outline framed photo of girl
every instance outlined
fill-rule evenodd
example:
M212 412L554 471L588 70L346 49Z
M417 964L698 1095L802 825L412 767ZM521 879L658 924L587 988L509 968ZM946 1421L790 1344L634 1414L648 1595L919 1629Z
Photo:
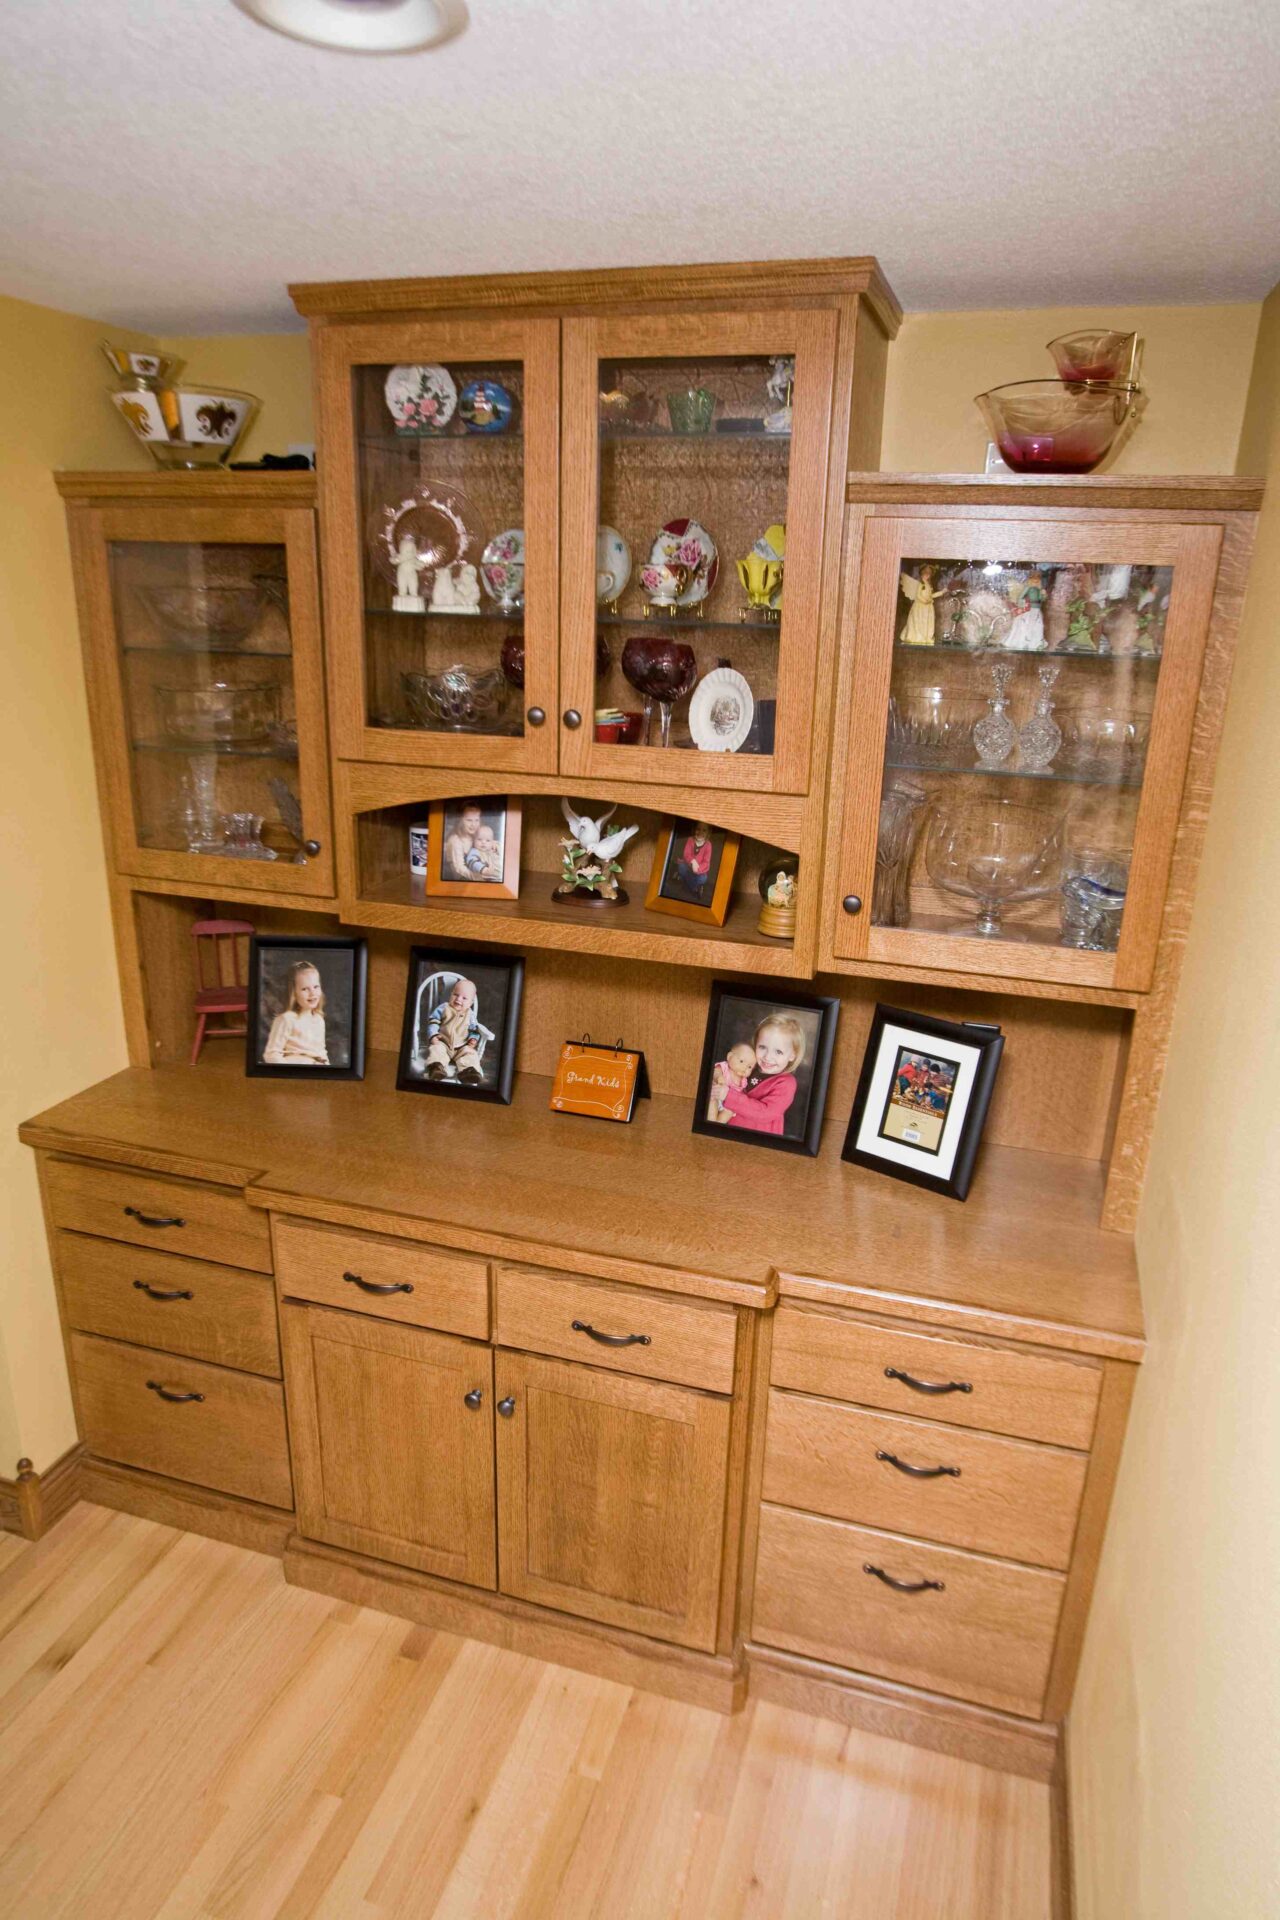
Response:
M1004 1042L998 1026L949 1022L879 1004L875 1011L841 1158L962 1201L967 1195Z
M668 818L658 835L645 901L646 909L718 926L725 925L740 843L738 836L704 821Z
M813 1156L818 1150L840 1002L836 999L780 991L768 983L736 980L713 982L692 1131Z
M522 806L518 799L490 796L439 800L430 805L425 892L428 897L516 900L519 895Z
M364 1074L367 979L367 942L358 938L255 935L250 945L246 1062L247 1075L299 1079L362 1079Z
M523 957L498 950L463 952L415 946L411 951L396 1085L399 1090L504 1104L511 1102L524 966Z

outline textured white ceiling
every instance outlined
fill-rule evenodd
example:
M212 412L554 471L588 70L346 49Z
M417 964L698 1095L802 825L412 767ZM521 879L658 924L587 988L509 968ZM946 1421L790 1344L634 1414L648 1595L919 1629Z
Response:
M471 27L450 46L381 59L321 52L264 31L226 0L9 0L0 23L0 292L166 333L270 329L296 324L283 285L293 280L875 252L907 308L1252 299L1280 277L1280 37L1273 0L771 0L471 0Z

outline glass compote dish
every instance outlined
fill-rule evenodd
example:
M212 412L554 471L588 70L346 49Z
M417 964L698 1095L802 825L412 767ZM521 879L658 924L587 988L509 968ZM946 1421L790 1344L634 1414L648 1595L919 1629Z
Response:
M964 901L977 912L972 931L984 937L1018 937L1003 925L1007 909L1057 892L1062 866L1062 821L1039 808L1007 799L972 798L940 803L931 818L925 848L926 867L931 880L938 889Z
M650 745L653 702L658 701L661 710L660 745L669 747L673 704L691 692L697 679L696 656L690 646L665 636L637 636L628 640L623 649L621 664L626 679L642 696L644 703L643 745Z

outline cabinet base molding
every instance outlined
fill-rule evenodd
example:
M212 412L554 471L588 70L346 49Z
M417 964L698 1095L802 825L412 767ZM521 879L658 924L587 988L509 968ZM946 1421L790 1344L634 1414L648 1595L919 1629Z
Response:
M290 1583L351 1603L406 1617L419 1624L491 1644L684 1702L728 1714L737 1711L745 1701L745 1675L733 1658L695 1652L565 1615L499 1594L475 1593L444 1580L304 1539L294 1533L284 1552L284 1575Z
M39 1540L82 1495L80 1477L85 1448L82 1442L77 1442L43 1473L37 1472L28 1459L19 1459L15 1479L0 1479L0 1529L18 1534L29 1540Z
M1043 1781L1053 1778L1059 1739L1058 1725L1034 1722L865 1674L855 1674L823 1662L748 1642L748 1693L791 1708L987 1767Z
M182 1482L145 1470L130 1467L85 1455L80 1468L78 1496L93 1503L281 1558L296 1521L292 1511L267 1506L247 1499Z

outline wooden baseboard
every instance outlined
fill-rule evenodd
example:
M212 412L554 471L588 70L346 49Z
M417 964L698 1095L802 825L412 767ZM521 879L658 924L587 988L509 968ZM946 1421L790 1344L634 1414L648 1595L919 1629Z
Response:
M80 1497L95 1503L281 1558L296 1524L294 1513L145 1471L86 1456L80 1470Z
M823 1662L749 1642L746 1650L748 1693L893 1739L1044 1782L1052 1779L1059 1742L1057 1725L1034 1722L864 1674L855 1675Z
M1051 1920L1074 1920L1075 1908L1074 1860L1071 1831L1068 1758L1069 1725L1063 1722L1050 1783L1050 1844Z
M501 1594L479 1594L431 1576L294 1536L284 1554L285 1578L292 1583L356 1604L407 1617L420 1624L499 1646L691 1704L731 1714L743 1704L745 1689L741 1668L731 1657L700 1653L647 1640L643 1636L568 1617Z
M38 1540L82 1497L80 1483L85 1451L83 1443L77 1442L43 1473L37 1473L27 1459L18 1460L15 1480L0 1479L0 1527L31 1540Z

